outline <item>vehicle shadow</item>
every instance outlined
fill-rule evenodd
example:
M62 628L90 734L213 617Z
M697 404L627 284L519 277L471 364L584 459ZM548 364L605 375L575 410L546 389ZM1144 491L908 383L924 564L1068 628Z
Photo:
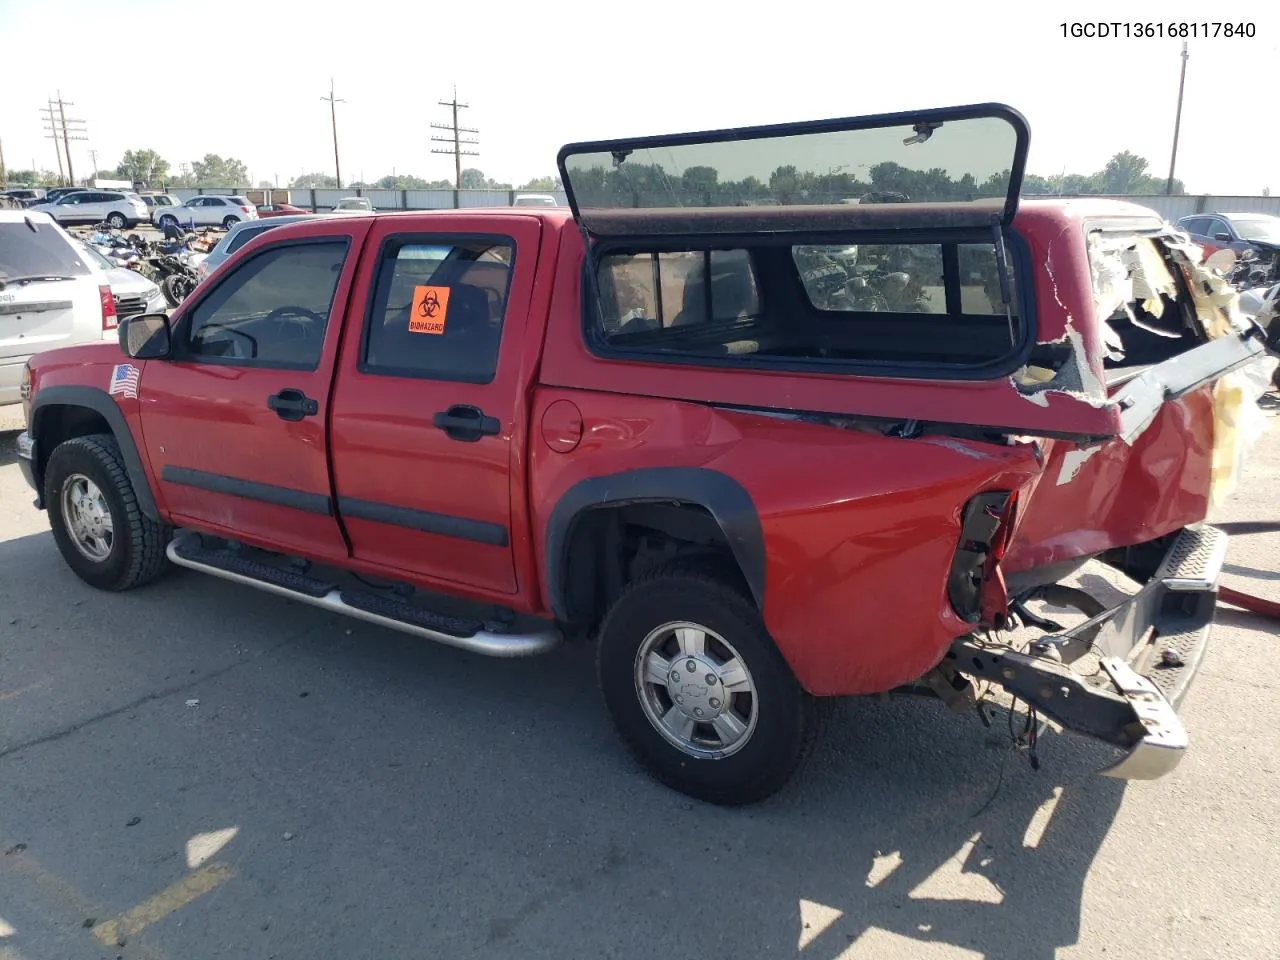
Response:
M21 430L11 430L3 429L0 433L0 467L17 462L16 442Z
M813 761L784 792L758 806L729 810L696 802L649 781L618 743L596 693L591 652L570 645L535 660L493 661L417 640L179 570L144 589L119 596L93 592L66 571L47 533L0 543L7 596L47 592L37 637L9 644L0 620L0 660L19 673L42 656L95 667L62 673L62 725L0 754L0 778L14 786L0 831L25 843L45 868L81 889L134 891L110 908L124 910L182 874L181 843L194 834L234 826L239 833L220 855L237 873L215 895L183 909L182 922L144 933L170 955L203 956L214 942L229 956L362 956L714 958L924 956L941 944L987 958L1045 960L1078 939L1084 880L1120 808L1125 784L1094 775L1116 752L1075 738L1043 737L1038 772L1011 745L1004 712L995 708L992 728L923 699L840 701ZM20 711L52 710L44 688L0 701L0 729ZM77 715L81 690L119 690L96 717ZM228 658L229 666L194 668L193 647ZM79 619L62 618L55 603L75 604ZM146 688L127 687L148 670Z

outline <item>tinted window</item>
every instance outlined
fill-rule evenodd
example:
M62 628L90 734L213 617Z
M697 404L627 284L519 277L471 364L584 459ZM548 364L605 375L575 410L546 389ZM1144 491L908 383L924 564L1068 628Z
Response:
M0 281L33 275L82 276L90 273L83 256L73 249L55 229L48 225L37 225L38 229L33 231L23 222L2 222L0 226Z
M798 366L850 363L978 367L1010 359L1027 336L1019 315L1013 268L1008 278L1011 304L1004 305L993 244L975 242L780 246L771 244L750 249L613 254L602 257L599 270L600 320L592 339L605 348L658 357L717 358L724 362Z
M269 228L265 226L256 228L246 228L240 231L239 234L232 239L224 252L228 255L235 252L259 234Z
M221 206L225 205L225 201L220 198L214 197L207 197L205 200L205 206Z
M120 201L125 199L125 195L118 193L103 193L98 195L99 198L99 202L113 202Z
M490 382L495 372L508 293L514 248L510 241L470 241L453 243L436 239L425 241L394 240L384 247L369 321L362 367L368 372L478 383Z
M277 247L262 252L231 271L192 311L185 345L188 355L245 364L315 369L321 353L328 316L347 250L346 239Z
M1208 222L1208 228L1206 232L1211 236L1215 236L1219 234L1230 234L1227 224L1219 218L1211 218Z

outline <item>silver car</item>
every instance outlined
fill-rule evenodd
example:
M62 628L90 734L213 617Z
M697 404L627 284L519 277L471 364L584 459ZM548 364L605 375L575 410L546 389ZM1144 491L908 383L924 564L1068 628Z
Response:
M317 214L300 214L266 218L242 222L233 226L211 251L195 267L197 273L202 280L248 242L265 231L279 225L318 218Z
M149 210L137 194L125 192L84 189L63 195L53 202L35 204L30 209L46 213L62 225L77 223L94 224L105 222L115 229L124 229L149 220Z
M87 260L106 273L118 319L135 315L166 312L168 306L160 286L134 270L116 266L93 246L78 240L72 242Z

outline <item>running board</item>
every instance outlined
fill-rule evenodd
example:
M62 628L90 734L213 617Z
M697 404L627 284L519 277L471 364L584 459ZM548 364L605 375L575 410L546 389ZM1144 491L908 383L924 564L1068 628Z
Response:
M175 539L167 545L166 556L175 565L191 569L336 613L479 654L501 658L525 657L544 653L556 647L562 639L559 631L551 625L540 631L507 633L489 627L477 620L469 620L435 613L395 598L358 591L342 590L335 584L304 574L281 569L240 555L236 551L225 549L210 550L201 546L197 538Z

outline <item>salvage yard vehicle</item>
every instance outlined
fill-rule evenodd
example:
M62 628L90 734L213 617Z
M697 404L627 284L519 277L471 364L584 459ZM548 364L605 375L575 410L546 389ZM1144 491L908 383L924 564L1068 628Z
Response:
M754 803L782 788L807 754L830 697L926 691L954 708L983 710L988 690L1002 688L1038 717L1122 751L1108 775L1152 779L1174 768L1189 743L1176 709L1203 662L1227 540L1203 520L1234 483L1257 423L1258 377L1275 361L1195 247L1147 208L1104 199L1018 201L1030 133L1021 115L1005 105L978 106L566 146L558 158L570 209L451 210L318 218L272 228L237 251L169 316L132 317L121 325L118 344L54 351L31 360L24 387L30 428L17 441L21 463L67 565L88 584L111 592L141 586L174 564L474 652L508 658L594 642L602 696L622 737L653 776L688 795L723 804ZM1106 562L1143 586L1113 607L1060 582L1090 561ZM1065 629L1032 610L1038 600L1075 605L1087 619ZM874 185L830 171L873 169Z
M245 197L236 195L223 196L213 195L200 195L189 199L180 205L165 208L156 212L155 225L163 230L170 226L220 226L228 230L239 222L258 218L257 210Z
M62 225L108 223L114 229L132 228L149 219L149 211L142 199L135 194L118 191L88 190L77 190L63 194L53 201L36 203L31 209L47 213Z
M27 209L15 210L0 209L0 407L21 402L21 385L29 358L42 351L74 344L99 343L106 337L108 354L118 351L116 330L118 310L107 268L46 214Z

